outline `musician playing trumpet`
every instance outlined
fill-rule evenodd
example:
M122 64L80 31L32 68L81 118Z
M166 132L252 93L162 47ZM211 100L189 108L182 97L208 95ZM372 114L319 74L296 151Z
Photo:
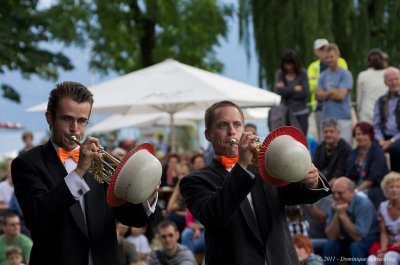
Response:
M180 183L180 189L188 208L194 217L200 221L205 227L206 248L205 253L205 264L212 264L260 265L269 264L298 264L298 258L295 250L291 242L291 237L287 225L284 205L312 203L331 193L328 183L318 174L318 170L311 164L307 175L301 181L279 187L270 185L263 181L252 165L253 152L257 145L258 136L248 132L244 132L244 119L242 111L237 105L229 101L221 101L210 106L205 112L205 137L213 146L215 158L208 167L196 171L183 178Z
M51 130L51 138L47 143L25 152L15 159L12 164L12 172L16 195L23 212L26 224L32 235L33 245L29 264L88 265L94 264L98 265L121 264L115 229L115 223L116 219L127 225L141 227L153 219L157 195L155 191L145 203L136 204L126 203L118 207L112 207L107 204L106 196L108 185L98 183L88 171L91 166L93 159L100 159L102 154L98 153L99 140L93 137L88 137L80 146L70 138L74 135L79 142L83 139L89 119L93 101L93 95L84 85L74 82L65 82L59 84L51 91L45 116Z

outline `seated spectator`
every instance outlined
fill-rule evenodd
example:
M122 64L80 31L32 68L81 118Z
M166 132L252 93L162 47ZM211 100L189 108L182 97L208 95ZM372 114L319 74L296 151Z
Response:
M245 126L245 128L244 128L246 132L252 132L253 135L258 135L257 132L257 126L255 124L251 123L247 123Z
M189 168L189 164L184 161L178 164L177 168L178 180L178 184L174 188L173 192L168 202L166 220L170 220L175 222L180 233L182 232L186 225L186 216L185 203L183 197L180 192L179 187L179 181L190 172Z
M300 205L296 205L294 206L286 206L286 214L288 221L288 225L290 232L292 236L296 234L303 234L306 236L308 236L309 225L308 221L304 220L303 219L303 212Z
M139 256L136 250L136 249L135 245L127 240L124 236L129 229L129 227L125 225L124 226L121 222L117 221L116 224L116 229L118 245L120 250L121 258L121 265L140 265L141 263L139 260Z
M165 221L160 222L157 228L158 232L158 236L162 246L161 248L150 253L148 265L178 264L191 265L197 265L195 258L193 254L187 247L177 243L179 238L180 234L174 222L167 220L163 220Z
M167 158L166 164L164 165L162 173L161 182L161 187L165 186L174 187L178 181L177 176L176 168L179 162L180 162L180 158L178 154L174 153L170 153Z
M22 249L18 246L17 245L13 245L6 248L6 259L9 265L24 265L22 264L23 256Z
M323 262L321 257L320 256L313 253L313 246L310 239L306 236L301 234L297 234L292 236L292 241L296 250L299 259L300 265L323 265Z
M0 211L3 215L8 208L9 208L9 204L13 193L14 193L14 187L12 179L11 170L11 164L13 160L14 159L8 159L7 162L7 178L3 181L0 182Z
M126 154L126 152L123 148L119 147L115 147L111 152L111 156L112 155L117 158L121 161Z
M31 239L24 235L20 233L20 221L19 216L13 213L9 213L4 216L4 224L2 225L4 234L0 236L0 265L7 265L6 256L6 248L12 245L16 245L22 249L23 255L23 263L27 264L29 261L30 254L33 243Z
M26 227L23 214L18 202L18 201L14 192L13 191L12 195L7 212L8 213L10 212L18 215L21 221L21 233L25 234L26 236L31 237L31 234L28 228Z
M192 168L192 171L195 171L200 169L204 167L205 167L205 162L203 154L196 154L192 156L190 160Z
M387 166L386 158L384 152L377 142L374 139L374 131L372 125L366 122L358 122L353 130L353 135L357 142L357 146L350 154L347 159L346 176L356 183L356 192L362 191L372 202L377 209L379 203L386 199L380 187L380 184L383 177L385 175L389 172Z
M384 80L385 84L389 89L389 91L378 99L375 104L373 120L373 124L375 132L375 138L384 151L390 153L390 170L400 172L400 149L400 99L400 72L398 68L390 67L384 72Z
M317 254L322 255L323 248L327 240L325 232L325 226L329 211L333 202L332 195L327 196L321 199L317 202L313 204L304 204L301 206L303 211L303 219L309 222L310 227L309 230L309 236L315 252Z
M334 201L330 210L326 224L325 232L329 240L325 244L322 256L330 258L325 260L325 264L337 264L342 257L347 257L353 260L366 259L368 255L368 251L374 241L379 238L379 225L377 215L375 208L369 199L358 195L354 194L354 183L349 179L345 177L340 177L333 183L332 192Z
M347 142L340 138L340 131L339 126L336 119L331 118L325 119L322 123L322 134L323 140L316 148L313 160L314 165L323 173L328 181L331 187L336 178L344 175L346 171L346 161L348 156L351 151L351 147Z
M199 253L204 252L205 246L204 232L205 232L204 226L196 219L194 218L188 209L186 209L186 227L182 233L182 245L184 245L187 247L195 254Z
M149 242L146 236L144 235L146 231L146 227L147 226L139 228L133 227L130 228L131 232L131 236L130 234L126 239L130 242L134 244L136 248L137 253L138 251L140 261L142 261L146 263L148 262L148 256L150 252L151 251Z
M386 175L381 183L381 186L388 200L381 203L379 207L380 236L380 240L374 242L369 252L371 254L368 259L368 265L383 264L377 262L382 260L384 265L391 264L399 264L400 258L400 229L399 231L400 223L400 173L395 172L391 172Z

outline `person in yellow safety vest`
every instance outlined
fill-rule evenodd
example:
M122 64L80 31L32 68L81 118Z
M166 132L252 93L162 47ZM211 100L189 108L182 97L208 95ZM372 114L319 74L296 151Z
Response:
M314 54L320 58L310 64L307 69L307 74L309 79L310 99L310 110L313 111L315 107L315 96L314 92L317 84L320 73L324 70L328 68L328 67L324 62L325 53L324 48L330 43L325 39L317 39L314 43ZM338 65L348 71L348 67L346 62L343 58L339 57L338 60Z

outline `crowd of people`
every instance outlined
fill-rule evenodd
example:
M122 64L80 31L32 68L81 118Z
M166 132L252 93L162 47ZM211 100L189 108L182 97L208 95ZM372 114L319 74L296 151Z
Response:
M79 147L70 141L71 134L83 139L93 102L92 94L81 84L72 82L60 83L51 93L46 116L51 132L51 140L38 147L33 147L33 136L29 131L23 134L24 147L17 158L7 160L8 173L0 183L0 211L1 215L0 264L107 264L120 260L122 265L167 264L296 264L337 264L340 260L355 264L398 264L400 260L400 163L400 71L396 68L388 66L386 53L372 48L367 57L369 68L358 75L356 86L358 122L353 123L351 96L353 80L346 62L341 56L338 46L323 39L317 39L314 44L314 53L319 58L304 69L297 53L289 49L284 52L275 80L275 92L281 95L287 113L304 135L308 136L310 113L316 122L318 132L309 148L313 164L304 180L280 187L266 184L251 164L255 142L258 138L256 125L244 123L243 113L237 105L228 101L217 102L208 108L205 115L205 135L211 148L190 153L171 153L164 135L159 134L155 143L155 155L163 165L160 185L146 201L140 204L127 203L122 206L110 207L104 200L107 187L94 182L87 174L92 158L97 156L98 139L89 136ZM132 139L119 141L111 133L104 146L109 153L121 160L137 143ZM72 153L59 163L58 156L62 148ZM238 145L231 145L229 139L235 139ZM61 242L57 247L53 241Z

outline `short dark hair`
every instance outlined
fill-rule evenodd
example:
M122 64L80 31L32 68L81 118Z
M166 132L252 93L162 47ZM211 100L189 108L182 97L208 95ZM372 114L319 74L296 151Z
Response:
M226 101L220 101L216 103L215 103L208 108L207 109L205 113L205 128L209 130L212 126L213 121L214 122L215 110L221 107L230 106L237 108L239 110L243 123L244 121L244 117L243 112L240 107L236 104L230 101L224 100Z
M368 54L367 59L369 67L371 67L377 70L385 69L384 68L384 63L383 65L384 60L382 51L380 49L376 48L372 49L371 49Z
M355 126L353 130L353 137L355 137L355 130L356 128L360 128L361 132L368 135L371 141L375 140L374 139L374 130L373 125L367 122L358 122Z
M286 74L286 71L284 67L284 64L293 64L294 66L294 71L296 75L299 75L301 71L302 67L302 65L300 59L295 51L290 49L286 49L281 59L281 61L280 68L283 74Z
M88 102L90 103L90 111L94 102L93 95L88 88L81 84L77 82L68 81L57 84L55 88L50 92L50 94L47 107L47 111L51 113L54 117L58 109L60 100L65 97L69 97L75 101L79 103Z
M164 220L160 222L157 226L157 229L159 233L160 231L160 230L168 227L171 226L173 227L175 232L178 231L176 223L170 220Z
M8 225L7 224L8 219L16 217L20 218L19 217L16 213L10 212L8 213L4 216L3 223L4 225Z
M196 153L198 154L194 154L190 159L190 163L193 165L195 161L198 157L201 157L204 161L204 155L200 153Z
M253 127L253 128L257 129L257 126L255 124L251 123L246 123L244 127L245 128L249 127Z

